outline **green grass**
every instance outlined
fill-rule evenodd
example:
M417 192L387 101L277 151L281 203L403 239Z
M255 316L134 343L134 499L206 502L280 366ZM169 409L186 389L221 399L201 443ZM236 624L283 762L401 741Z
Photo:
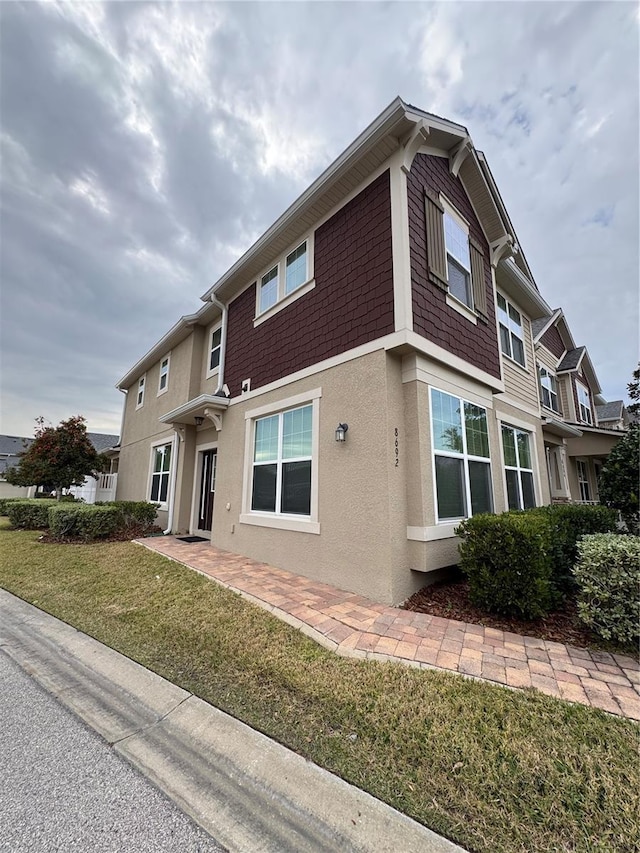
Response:
M634 851L640 850L638 728L632 722L530 692L516 692L444 673L339 658L265 612L201 576L131 543L67 546L38 543L38 533L14 531L0 528L0 586L75 626L304 755L472 851L515 853L522 851Z

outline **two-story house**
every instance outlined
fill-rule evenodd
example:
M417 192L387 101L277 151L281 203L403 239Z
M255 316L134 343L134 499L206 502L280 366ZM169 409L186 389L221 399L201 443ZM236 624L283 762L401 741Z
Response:
M533 325L536 358L538 363L543 428L551 496L553 501L571 501L585 503L597 503L599 474L606 458L628 424L628 415L622 401L607 404L601 396L601 389L586 347L576 346L562 309L557 309L548 316L535 321Z
M200 310L182 318L117 384L126 394L119 466L118 498L158 501L160 524L168 531L206 536L217 546L387 602L400 602L457 560L456 524L470 514L545 504L551 500L547 470L547 448L574 435L561 418L541 416L534 328L553 313L539 292L483 154L475 148L465 127L422 111L397 98L202 297ZM591 367L583 358L575 368L582 376Z

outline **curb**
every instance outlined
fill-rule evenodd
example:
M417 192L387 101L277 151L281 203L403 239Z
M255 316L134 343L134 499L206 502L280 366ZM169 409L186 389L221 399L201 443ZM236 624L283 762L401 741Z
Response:
M50 693L97 732L218 841L232 851L275 853L311 851L354 851L382 853L464 853L463 849L367 794L99 642L7 592L0 589L0 647Z

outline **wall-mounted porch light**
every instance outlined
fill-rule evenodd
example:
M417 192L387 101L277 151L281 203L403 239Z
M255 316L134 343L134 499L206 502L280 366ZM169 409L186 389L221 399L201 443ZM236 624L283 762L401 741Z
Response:
M196 426L201 426L204 421L204 417L200 416L195 416L194 419Z
M337 442L345 442L346 433L348 430L348 425L345 423L339 423L335 431L335 438Z

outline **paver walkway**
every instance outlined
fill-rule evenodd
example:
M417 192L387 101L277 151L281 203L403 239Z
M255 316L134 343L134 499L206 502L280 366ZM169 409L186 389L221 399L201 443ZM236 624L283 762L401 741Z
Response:
M633 658L579 648L449 619L401 610L331 586L211 546L208 542L184 543L173 537L138 539L140 544L196 570L248 598L327 647L346 656L399 661L410 665L447 670L516 688L534 687L546 694L598 708L640 721L640 666Z

